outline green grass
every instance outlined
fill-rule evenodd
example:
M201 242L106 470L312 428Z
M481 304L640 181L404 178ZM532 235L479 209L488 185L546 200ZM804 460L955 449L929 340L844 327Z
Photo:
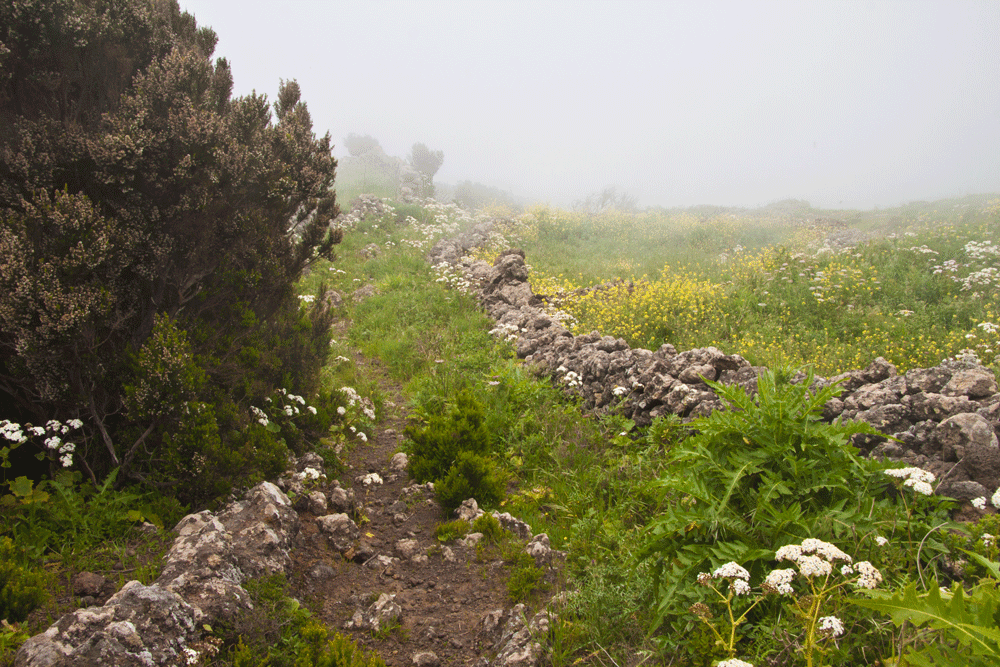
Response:
M1000 277L981 274L981 285L963 285L969 274L1000 269L1000 256L988 252L977 257L969 242L1000 244L1000 199L985 201L981 198L867 213L772 209L752 211L719 209L647 212L631 215L612 213L591 218L541 207L504 228L507 243L525 249L535 292L551 296L555 305L575 318L570 327L578 334L594 330L625 339L631 346L655 349L667 342L682 350L711 345L742 356L758 366L812 365L824 376L864 367L881 355L902 370L933 366L970 348L988 365L998 358L1000 336L979 326L1000 322ZM850 248L829 250L821 244L828 232L860 235L869 239ZM588 296L573 292L578 288L601 284L613 286ZM497 242L479 254L489 260L506 244ZM839 230L818 218L846 226Z
M380 294L343 310L351 324L344 343L377 357L402 384L415 413L431 413L465 387L484 405L486 423L511 485L500 507L530 523L534 532L547 532L554 547L568 553L557 590L565 590L550 639L554 643L553 664L634 664L643 659L676 664L709 664L715 641L695 620L667 609L673 639L666 640L654 630L664 613L652 559L641 560L640 548L671 505L684 497L664 492L660 479L684 479L685 426L674 420L661 420L645 430L618 416L588 417L562 390L536 378L504 345L492 341L486 332L492 327L472 299L438 282L418 251L400 242L408 234L398 215L367 222L345 238L336 283L346 293L364 284L376 285ZM568 214L548 211L548 220L511 221L506 230L512 244L524 247L538 285L555 285L571 273L580 285L685 265L693 285L716 285L715 306L729 317L726 330L691 331L678 326L678 335L700 345L714 341L729 353L732 345L767 339L769 348L747 346L751 360L842 359L847 338L861 338L868 356L895 354L891 344L935 355L991 308L989 299L970 299L929 271L910 248L924 244L937 250L936 261L958 256L968 239L993 239L990 217L963 209L945 216L920 207L866 216L833 212L856 228L910 230L917 235L877 240L837 257L806 255L807 275L782 281L779 269L812 241L815 235L779 208L733 221L728 211L705 210L684 218L679 211L635 221L581 221ZM796 626L774 606L765 606L740 636L738 647L762 662L799 642ZM848 313L843 302L834 308L813 298L816 272L851 274L861 272L851 296L859 313ZM543 580L539 570L508 548L510 598L540 604ZM855 655L865 636L856 629L885 621L857 610L843 617L855 625L855 637L843 640L839 655ZM904 539L879 564L912 563L917 549ZM899 636L887 628L864 655L877 660ZM757 307L763 292L790 305L780 313ZM374 242L387 249L375 259L361 260L355 250ZM969 539L954 536L949 547L930 536L936 550L970 546ZM465 526L442 524L439 536L448 540L467 530ZM743 244L744 253L722 265L718 252ZM616 313L623 319L643 314L634 306ZM677 581L687 596L697 589L695 582ZM911 303L912 316L889 317ZM406 213L428 223L428 216L409 209ZM879 289L863 289L877 275ZM664 229L663 220L681 225L672 231ZM914 509L933 515L929 506Z

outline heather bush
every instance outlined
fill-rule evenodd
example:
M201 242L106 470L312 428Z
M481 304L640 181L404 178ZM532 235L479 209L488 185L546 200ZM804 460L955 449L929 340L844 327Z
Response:
M331 254L342 235L327 228L338 212L333 186L336 165L329 136L316 137L297 82L282 81L274 104L261 94L234 98L228 61L211 59L217 37L172 1L132 0L114 3L61 0L47 4L15 0L0 7L5 32L0 93L0 390L16 421L43 424L54 416L81 421L73 462L96 486L114 469L119 484L139 482L199 503L228 491L234 480L250 481L278 470L285 446L301 451L304 443L249 433L250 407L280 386L307 396L318 390L318 372L327 357L332 315L320 292L299 300L293 285L307 267Z

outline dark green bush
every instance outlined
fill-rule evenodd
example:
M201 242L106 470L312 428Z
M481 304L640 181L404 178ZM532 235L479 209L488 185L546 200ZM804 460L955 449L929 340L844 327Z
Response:
M471 452L481 455L490 454L491 442L490 435L486 427L484 411L482 405L467 388L457 392L453 403L441 405L436 413L427 415L424 424L412 424L406 428L406 434L409 439L408 448L410 456L410 475L419 482L442 480L451 470L460 452Z
M45 602L48 596L46 585L46 576L44 572L29 567L25 562L24 555L18 551L12 541L6 537L0 537L0 618L12 623L17 623L25 620L30 612Z
M504 483L495 465L492 460L467 451L459 452L456 460L443 480L435 484L435 490L438 500L444 509L449 512L457 508L465 499L474 498L484 508L497 506L504 496Z
M0 89L0 251L6 262L0 276L0 400L25 412L21 420L42 425L52 418L81 420L73 461L96 485L117 469L117 485L140 482L200 504L229 490L232 484L272 474L280 449L246 436L250 408L279 387L310 397L318 387L318 371L328 355L331 313L320 295L311 304L300 302L293 285L313 261L330 256L341 234L329 232L328 223L338 212L333 185L336 167L329 136L317 137L297 82L283 80L273 103L258 94L233 98L229 62L211 57L218 37L170 0L11 2L0 3L4 50ZM292 437L281 445L300 452L304 441Z

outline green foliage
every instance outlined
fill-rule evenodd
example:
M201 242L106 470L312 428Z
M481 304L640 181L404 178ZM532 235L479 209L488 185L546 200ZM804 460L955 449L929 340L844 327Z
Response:
M255 606L238 619L234 627L225 631L223 639L231 646L230 659L233 667L384 667L384 663L376 653L367 653L349 638L337 633L331 637L328 629L295 600L287 596L287 583L282 574L248 581L244 585Z
M452 521L439 523L435 529L435 537L440 541L446 543L454 541L463 537L470 532L471 528L469 522L463 519L459 519Z
M695 600L684 594L679 579L690 579L692 572L732 560L742 564L754 575L760 575L765 563L778 547L810 537L833 541L838 538L854 539L873 530L872 498L880 493L882 465L860 458L848 440L852 434L872 431L866 424L826 424L819 419L823 405L840 392L836 386L816 387L810 372L796 384L789 381L790 372L764 372L758 379L756 396L739 387L709 383L729 407L689 424L698 433L675 448L672 465L657 484L664 496L665 510L649 524L642 554L655 559L658 596L656 625L680 613Z
M424 415L424 423L411 424L407 428L410 473L418 482L437 481L446 477L457 462L460 452L469 452L480 455L488 454L491 446L490 435L486 427L483 406L468 389L461 389L450 403L439 403Z
M503 528L498 519L490 513L485 512L474 520L471 525L470 531L481 533L485 542L489 544L499 544L505 540L510 540L514 537Z
M474 498L485 508L496 507L504 496L504 482L492 460L469 451L459 451L455 461L444 478L435 484L435 493L445 512L455 510L465 499Z
M536 565L533 558L521 549L511 564L511 569L506 583L509 600L513 603L525 602L537 591L546 587L544 579L544 570Z
M932 582L926 593L918 593L915 581L891 594L872 594L872 598L850 600L851 604L889 615L896 626L908 625L918 628L927 628L936 631L922 641L914 640L914 649L904 652L904 665L972 665L984 667L997 664L1000 658L1000 594L997 585L1000 580L1000 564L988 560L977 554L968 554L988 571L989 575L967 591L959 584L953 584L950 590L940 588L937 581Z
M118 483L141 482L201 503L232 488L231 480L273 474L274 450L258 455L244 444L248 406L281 385L303 394L313 392L329 348L330 308L319 299L302 305L292 283L316 260L330 256L341 235L328 233L328 221L338 213L332 185L336 166L328 137L316 137L297 82L283 80L273 106L261 95L232 98L229 63L211 59L217 36L178 8L177 1L127 0L112 5L71 0L46 3L15 1L0 7L5 34L0 96L2 179L0 191L0 371L5 399L42 424L55 415L84 422L75 454L95 485L117 468Z
M19 552L10 538L0 536L0 618L12 623L17 623L25 620L30 612L45 602L48 598L46 574L42 571L29 567L24 554Z

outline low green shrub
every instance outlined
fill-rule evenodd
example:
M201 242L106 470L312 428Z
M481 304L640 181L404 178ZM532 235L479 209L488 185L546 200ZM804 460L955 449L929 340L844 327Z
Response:
M483 508L497 506L504 496L504 483L495 465L492 460L467 451L458 452L455 463L451 467L444 479L435 484L435 491L439 502L446 511L450 512L460 506L463 501L474 497Z
M492 544L499 544L506 539L512 539L512 534L505 530L496 517L488 513L484 513L475 519L471 525L471 532L477 532L482 534L485 542Z
M434 412L423 415L424 423L409 425L407 429L410 475L419 482L438 481L448 475L460 452L473 452L484 455L490 451L490 435L486 428L483 406L468 389L461 389L456 393L452 402L430 407Z
M470 523L462 518L454 521L439 523L435 529L435 537L440 541L445 543L454 541L463 537L470 532Z
M24 554L16 548L12 540L6 537L0 537L0 618L12 623L17 623L25 620L30 612L44 603L48 597L46 586L47 577L44 572L29 566Z

